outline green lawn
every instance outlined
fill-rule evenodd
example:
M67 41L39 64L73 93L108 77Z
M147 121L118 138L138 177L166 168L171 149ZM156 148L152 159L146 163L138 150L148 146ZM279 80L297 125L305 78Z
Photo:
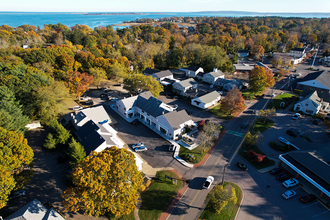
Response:
M230 203L222 210L220 214L217 214L211 211L209 207L207 206L201 215L199 219L206 220L228 220L235 219L235 217L239 207L242 200L242 196L243 196L241 189L235 184L233 183L225 182L224 184L225 186L229 184L233 186L235 189L237 198L237 202L236 204ZM212 191L208 194L211 195Z
M190 150L185 147L181 146L180 148L179 157L187 161L195 164L201 162L204 157L207 153L209 151L210 147L206 148L203 150L201 146L199 146L195 148L192 150ZM195 156L195 157L194 161L189 155L189 154Z
M292 102L298 98L296 95L287 93L284 93L279 95L268 104L267 107L269 109L273 108L278 109L282 108L284 109ZM280 107L281 102L283 102L286 104L282 107Z
M255 123L255 125L253 131L252 130L252 126L251 129L251 134L256 134L258 130L259 132L260 130L260 134L261 133L270 128L273 127L274 123L271 119L266 119L258 118Z
M256 93L255 93L248 90L244 91L242 93L243 98L247 100L252 100L256 98L256 96L258 96L262 94L263 92L264 91Z
M208 110L209 112L215 115L220 118L226 119L230 119L234 117L231 115L223 114L223 113L219 111L221 106L221 104L218 105Z
M176 174L170 171L159 171L150 186L149 189L141 194L142 199L142 203L141 207L139 211L139 215L140 219L157 220L160 216L163 211L168 207L177 193L181 186L181 181ZM170 180L165 178L165 174L177 180L177 185L174 185Z

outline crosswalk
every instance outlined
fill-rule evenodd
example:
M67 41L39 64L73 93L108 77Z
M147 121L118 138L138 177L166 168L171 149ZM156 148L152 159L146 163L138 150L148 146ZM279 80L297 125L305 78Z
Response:
M244 134L239 132L228 130L226 133L241 137L245 136L244 135Z

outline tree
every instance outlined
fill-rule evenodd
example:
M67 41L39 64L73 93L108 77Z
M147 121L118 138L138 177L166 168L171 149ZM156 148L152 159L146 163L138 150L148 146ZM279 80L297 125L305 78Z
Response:
M65 83L68 88L69 88L70 92L75 94L78 98L86 91L91 83L93 83L93 77L88 75L87 73L81 73L77 71L73 72L68 72L67 74L67 78Z
M223 208L230 202L234 204L238 203L237 202L237 198L235 189L230 185L229 184L224 187L223 185L219 185L215 187L213 194L212 194L208 205L210 209L214 211L215 213L220 214Z
M136 94L140 92L141 91L150 91L156 99L163 90L163 88L157 80L151 76L148 76L140 74L134 74L130 76L129 76L124 79L124 86L123 88L131 92L132 94Z
M200 131L202 131L205 125L206 124L204 120L202 120L198 122L198 127L196 128Z
M41 121L49 121L55 119L66 109L65 107L69 100L70 100L70 96L68 88L66 88L63 82L57 81L53 81L50 86L44 87L40 87L36 92L36 100L38 111L38 117L39 117Z
M220 111L226 114L232 115L243 110L245 107L245 103L241 93L237 88L233 88L235 89L230 90L225 97L221 102L221 106Z
M141 189L142 185L142 175L137 169L134 154L124 148L120 149L114 146L98 153L94 151L85 159L78 164L71 174L74 187L69 188L64 192L62 196L64 199L63 204L66 210L77 212L78 211L84 211L84 214L98 216L103 214L109 212L116 216L126 215L135 209L135 205L138 197L137 191Z
M82 161L86 156L86 153L84 147L78 142L73 138L71 138L71 142L69 144L69 154L72 159L74 163L78 163Z
M245 140L244 138L244 143L249 147L255 146L257 143L262 141L263 139L263 135L259 132L261 131L257 131L257 133L253 134L249 131L247 134Z
M20 173L24 167L28 167L32 163L33 159L33 150L29 146L26 139L20 134L14 131L8 131L0 126L0 171L1 169L0 178L0 208L4 207L8 200L8 196L13 189L15 188L16 182L14 175Z
M107 79L107 76L105 70L101 68L91 68L90 70L89 68L90 75L93 76L93 85L98 87L103 85L103 83L105 83Z
M254 56L256 59L260 59L260 57L264 54L265 50L264 50L263 46L259 45L255 45L252 47L252 51L251 51Z
M200 133L199 138L199 143L202 147L202 151L204 151L205 148L211 147L214 143L215 139L218 138L218 137L221 132L221 128L222 128L220 124L217 124L209 122L206 125L204 121L204 124L203 129Z
M48 125L49 129L49 131L52 135L56 142L56 145L63 146L66 144L71 136L70 132L64 128L62 124L60 124L57 120L53 119L55 120L51 120Z
M267 84L266 87L269 88L269 87L273 87L275 83L275 81L272 70L267 69L266 71L267 81L266 80Z
M1 127L8 130L15 131L19 133L23 133L27 129L25 127L30 121L29 117L23 114L22 106L20 105L19 104L15 97L14 93L6 86L0 86L0 127Z
M56 149L56 141L51 133L48 133L47 138L45 141L44 145L43 146L48 149L51 150Z
M270 109L261 110L258 112L260 117L261 117L261 121L262 119L265 124L267 118L271 117L276 116L276 109L274 108Z
M249 88L252 92L256 93L264 91L267 85L267 76L265 68L257 66L253 68L249 77Z

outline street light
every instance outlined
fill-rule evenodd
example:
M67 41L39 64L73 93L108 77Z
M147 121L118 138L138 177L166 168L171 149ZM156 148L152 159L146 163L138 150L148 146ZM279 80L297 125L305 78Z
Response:
M229 165L227 162L224 166L223 174L222 179L222 186L224 184L225 172L228 165L229 167Z

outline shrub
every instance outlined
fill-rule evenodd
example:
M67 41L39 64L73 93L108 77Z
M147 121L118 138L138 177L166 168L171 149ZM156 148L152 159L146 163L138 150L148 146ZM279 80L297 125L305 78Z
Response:
M54 139L52 134L50 132L47 136L47 138L43 146L49 150L53 150L56 149L56 140Z
M294 88L294 93L298 94L300 97L302 94L303 90L295 89Z

